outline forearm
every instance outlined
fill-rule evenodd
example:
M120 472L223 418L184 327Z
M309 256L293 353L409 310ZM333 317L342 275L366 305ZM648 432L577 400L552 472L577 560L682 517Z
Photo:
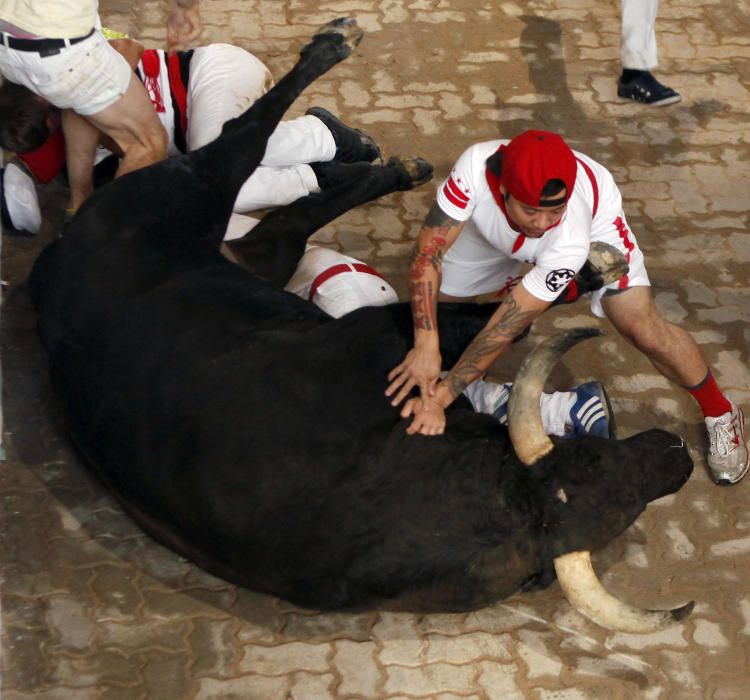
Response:
M451 402L472 382L486 373L493 363L507 351L516 337L521 334L549 304L537 299L521 288L506 296L483 330L478 334L466 349L457 362L441 382L439 395L446 406Z
M441 280L442 260L447 248L452 244L461 228L462 224L449 217L435 204L430 210L417 239L414 254L409 273L409 286L416 345L427 343L434 345L438 344L437 303Z
M439 346L437 318L437 299L440 282L440 274L432 268L426 269L420 264L423 262L418 252L410 268L409 281L409 290L414 330L414 343L415 347Z

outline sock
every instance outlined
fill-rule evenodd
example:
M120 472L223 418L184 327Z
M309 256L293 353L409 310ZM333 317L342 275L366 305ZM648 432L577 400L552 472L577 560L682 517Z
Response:
M645 73L649 71L634 69L629 69L623 68L621 76L621 80L626 83L631 81L640 75Z
M692 387L685 387L688 392L696 399L703 413L704 417L718 417L732 410L732 406L730 402L722 393L719 389L712 374L710 368L706 376L699 384Z

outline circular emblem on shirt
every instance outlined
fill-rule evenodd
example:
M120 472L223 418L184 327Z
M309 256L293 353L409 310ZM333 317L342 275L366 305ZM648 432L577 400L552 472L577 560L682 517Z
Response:
M552 271L547 276L545 281L548 289L553 292L561 292L575 275L574 271L565 268Z

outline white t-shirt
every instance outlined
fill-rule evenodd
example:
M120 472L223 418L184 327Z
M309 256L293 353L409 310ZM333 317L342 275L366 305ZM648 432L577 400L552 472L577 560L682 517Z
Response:
M98 0L0 0L0 18L36 36L51 38L76 38L84 36L93 29L97 20Z
M634 238L625 221L620 192L608 170L583 154L574 152L579 164L574 190L561 221L538 238L529 238L515 230L495 199L488 182L486 160L509 140L496 140L472 145L460 156L449 176L438 188L437 203L450 218L465 222L461 232L443 259L443 292L457 296L467 296L496 291L526 262L534 266L523 276L522 284L534 297L552 302L585 263L592 240L607 242L622 251L630 262L635 250L643 261ZM619 285L626 286L633 280L635 258L631 264L631 275Z

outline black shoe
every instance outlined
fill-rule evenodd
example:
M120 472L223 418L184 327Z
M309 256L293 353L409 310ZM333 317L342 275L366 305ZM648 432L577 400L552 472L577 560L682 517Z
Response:
M679 102L682 98L676 91L662 84L648 71L635 71L635 75L627 80L622 75L618 81L618 97L653 106L663 106Z
M307 110L306 114L320 119L332 134L337 149L333 160L343 163L372 162L377 159L382 161L381 152L374 140L369 136L358 130L348 126L322 107L313 107Z

